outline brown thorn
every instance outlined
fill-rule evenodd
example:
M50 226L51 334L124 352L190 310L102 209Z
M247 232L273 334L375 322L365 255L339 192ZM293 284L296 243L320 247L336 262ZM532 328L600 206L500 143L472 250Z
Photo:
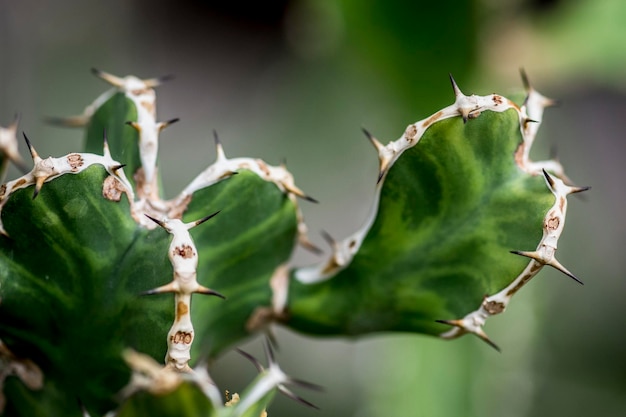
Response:
M214 137L214 141L216 149L217 160L226 159L225 153L217 132L214 128L213 133Z
M112 85L119 88L123 86L123 80L119 77L115 76L111 74L95 68L92 68L91 71L94 75Z
M305 195L301 195L300 197L307 201L318 204L319 202L318 200L308 195L304 194Z
M177 292L177 290L174 282L169 282L171 283L153 289L142 292L140 295L149 295L160 294L164 293Z
M104 148L108 148L108 136L106 127L104 127L103 130L103 140Z
M37 197L41 190L46 179L46 177L40 176L42 177L37 177L35 181L35 188L32 199L34 200Z
M141 131L141 127L137 122L133 121L126 121L125 124L130 126L134 128L135 130L140 131Z
M584 187L570 187L570 191L569 193L571 194L583 192L588 190L591 189L591 186L586 186Z
M280 385L277 387L279 391L280 392L286 396L304 405L314 409L319 410L319 407L300 397L295 394L283 385Z
M555 259L557 258L553 258L547 265L548 265L563 273L577 282L582 285L584 285L584 283L574 275L561 264Z
M294 385L304 388L309 389L316 391L324 391L324 387L307 381L290 377L290 381L288 381Z
M455 97L461 96L464 95L458 86L456 82L451 73L449 73L449 76L450 80L453 90ZM464 121L466 121L466 119L464 116Z
M381 170L379 173L379 175L377 179L377 184L381 182L382 179L386 173L387 172L386 169L385 170Z
M282 184L284 188L285 188L287 192L291 193L301 198L313 203L318 203L318 201L312 197L306 194L300 189L296 186L294 185L290 185L283 183Z
M315 254L320 255L323 253L323 250L318 247L309 240L307 236L303 235L300 236L302 236L298 241L301 246Z
M142 80L146 85L147 87L152 88L162 85L163 83L171 80L175 78L174 74L169 74L167 75L155 78L148 79Z
M365 134L367 138L373 145L376 149L378 151L380 151L383 147L382 143L379 142L367 129L363 128L362 129L363 133Z
M65 127L84 127L89 121L89 117L82 115L75 115L77 116L61 117L48 116L44 117L44 122L48 124Z
M266 336L264 339L263 337L263 345L266 355L268 362L268 366L272 366L270 365L276 363L274 353L271 345Z
M554 184L555 186L554 180L550 174L544 169L542 169L543 174L551 189L554 189Z
M501 350L498 345L493 342L486 334L481 328L480 331L476 333L475 334L482 340L497 351L497 352L501 352Z
M17 128L21 119L21 114L19 113L15 113L13 122L12 123L10 126L10 128L17 130Z
M264 334L267 339L269 343L274 349L278 351L279 349L279 344L276 338L275 334L272 330L272 328L268 326L265 331Z
M203 223L220 213L221 210L219 210L203 218L191 223L192 224L188 227L189 229L197 226Z
M435 320L435 322L452 326L462 328L459 321L457 320Z
M37 158L39 158L39 156L25 133L26 132L23 132L23 136L26 142L28 148L30 152L33 159L34 160Z
M254 365L258 372L264 372L264 369L265 370L261 364L255 357L248 353L236 347L235 351L236 351L250 361Z
M203 286L199 286L199 288L194 292L204 295L211 295L216 296L223 299L226 299L226 297L220 293L218 292Z
M120 169L124 168L127 164L121 164L111 167L111 169L114 173L115 172Z
M160 131L174 123L178 122L181 119L179 118L174 118L164 122L160 122L158 125L159 132Z
M526 91L529 92L532 88L529 81L527 74L524 68L520 68L520 73L522 80L522 82Z
M328 232L322 229L320 232L321 235L324 239L329 245L330 246L334 248L336 246L337 242Z
M144 214L144 215L157 224L163 228L167 230L165 223L147 214Z

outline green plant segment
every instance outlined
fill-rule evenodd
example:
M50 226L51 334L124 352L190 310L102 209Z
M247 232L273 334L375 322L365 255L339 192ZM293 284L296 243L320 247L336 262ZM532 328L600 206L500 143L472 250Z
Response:
M546 264L573 276L554 257L565 219L567 195L585 189L568 186L561 166L554 161L534 162L527 157L548 100L527 85L528 96L522 107L499 95L465 96L453 81L455 103L408 127L401 138L384 145L368 133L378 155L380 169L375 190L378 197L364 226L342 242L328 236L332 254L318 265L297 268L288 263L296 245L310 246L298 199L315 201L298 188L285 166L273 166L254 158L228 158L216 136L217 158L172 200L163 200L158 167L158 134L172 122L156 122L156 87L162 79L119 78L96 70L96 74L114 86L78 116L64 122L87 127L85 152L43 159L27 139L35 167L20 178L5 183L0 190L1 227L0 248L0 377L4 380L5 415L117 415L258 416L277 390L304 402L289 391L288 384L311 386L286 375L277 365L268 344L268 368L256 364L260 374L241 395L241 400L228 408L207 370L209 360L254 334L268 331L274 322L311 334L357 335L380 331L405 331L452 338L471 332L494 346L482 328L487 318L504 310L513 295ZM1 143L4 159L22 163L15 152L17 129L15 122Z

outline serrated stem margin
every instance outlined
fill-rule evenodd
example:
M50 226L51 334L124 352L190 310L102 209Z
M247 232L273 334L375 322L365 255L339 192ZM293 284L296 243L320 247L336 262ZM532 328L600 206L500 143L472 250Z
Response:
M530 149L534 141L546 107L554 105L554 101L543 96L530 86L524 71L522 74L527 93L527 98L521 107L509 99L497 94L491 94L486 96L464 95L451 75L450 77L455 97L455 102L430 116L407 127L403 136L383 146L368 130L364 132L378 153L379 171L375 192L375 199L364 225L352 235L341 241L329 240L332 252L326 261L316 265L296 269L294 277L304 284L318 283L330 279L349 265L376 219L381 191L388 171L404 151L417 145L428 128L437 122L454 117L461 117L464 122L469 122L485 111L503 112L513 108L518 114L522 140L515 155L515 161L521 170L531 175L545 175L547 185L555 197L555 203L545 216L543 226L543 236L536 250L532 252L513 251L511 252L531 258L530 262L521 274L513 280L509 286L494 295L486 297L477 310L458 320L440 320L440 322L454 326L452 330L439 334L443 338L454 338L466 333L474 333L497 349L496 345L492 343L482 329L487 318L504 310L513 295L546 265L553 266L577 280L572 274L559 263L554 256L559 238L565 222L567 195L588 189L566 185L564 181L570 182L567 178L560 163L555 160L535 162L529 159ZM554 176L546 172L552 171Z

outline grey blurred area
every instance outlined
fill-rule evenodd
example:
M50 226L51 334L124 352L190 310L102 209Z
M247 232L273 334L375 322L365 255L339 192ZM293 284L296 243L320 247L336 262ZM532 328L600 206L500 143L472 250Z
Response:
M182 118L162 133L159 167L168 196L173 196L214 159L213 130L217 132L228 155L260 157L275 165L285 159L299 186L321 203L302 205L314 242L325 247L317 231L324 229L341 239L361 225L372 201L377 165L374 151L360 131L364 126L383 142L399 138L407 124L423 118L453 100L447 76L452 71L464 92L482 94L511 87L502 80L502 68L521 67L525 62L484 62L495 53L480 32L490 18L505 26L513 14L485 15L492 1L468 2L455 14L445 2L428 6L405 2L385 8L377 2L280 0L264 2L134 0L86 1L0 0L0 125L7 126L18 112L21 116L20 131L26 132L41 156L59 155L80 149L83 131L47 125L44 117L75 115L109 87L89 73L93 67L119 75L151 77L173 74L175 79L157 88L159 119ZM624 305L626 258L621 255L626 239L624 176L626 89L591 74L573 72L559 78L546 67L551 57L542 55L540 70L525 67L538 90L561 101L560 107L547 110L535 158L546 158L553 146L573 181L593 188L582 198L571 198L566 231L559 247L559 260L585 282L584 288L555 272L545 270L517 298L507 313L488 324L487 331L504 350L500 355L470 336L451 343L416 335L377 335L360 340L316 339L278 329L279 361L286 372L327 387L325 393L298 392L323 410L311 411L278 396L269 416L467 416L626 415L626 377ZM220 388L240 392L255 375L254 368L236 353L228 353L214 364L212 374ZM524 20L557 18L564 2L515 2L515 13L529 9ZM243 346L258 357L264 356L257 339ZM308 263L320 259L306 252L298 253L295 262ZM533 42L522 36L517 41Z

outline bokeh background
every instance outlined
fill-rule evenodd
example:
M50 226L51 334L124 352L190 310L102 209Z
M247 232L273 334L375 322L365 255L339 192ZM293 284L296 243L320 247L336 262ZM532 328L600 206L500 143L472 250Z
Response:
M566 230L559 245L559 259L586 283L581 287L557 272L545 270L517 296L507 313L488 322L487 331L503 350L499 354L472 336L449 343L425 336L400 334L378 335L359 340L315 339L278 329L279 361L286 372L325 386L325 394L300 392L323 410L311 411L278 396L272 406L270 416L481 416L626 416L625 257L624 187L626 106L626 3L621 0L476 0L472 1L278 0L269 1L133 0L86 1L0 0L0 124L7 126L16 112L22 115L21 126L43 156L64 154L79 149L83 132L45 125L44 117L76 114L108 87L89 73L92 66L119 75L133 74L144 78L172 74L177 78L158 88L160 119L182 118L162 134L160 168L170 197L213 160L212 129L218 132L229 156L258 156L276 165L285 158L299 185L322 203L303 207L315 243L325 246L317 231L324 229L341 239L361 225L373 196L377 164L375 154L359 130L364 126L385 143L401 136L406 126L453 102L447 74L452 72L464 93L520 92L519 68L524 66L536 88L561 102L561 107L548 109L534 154L543 159L554 149L576 183L593 187L584 198L572 198ZM253 367L237 354L227 354L214 365L212 373L221 388L240 392L255 374ZM243 347L258 356L263 356L257 339ZM297 263L315 262L313 255L298 252Z

